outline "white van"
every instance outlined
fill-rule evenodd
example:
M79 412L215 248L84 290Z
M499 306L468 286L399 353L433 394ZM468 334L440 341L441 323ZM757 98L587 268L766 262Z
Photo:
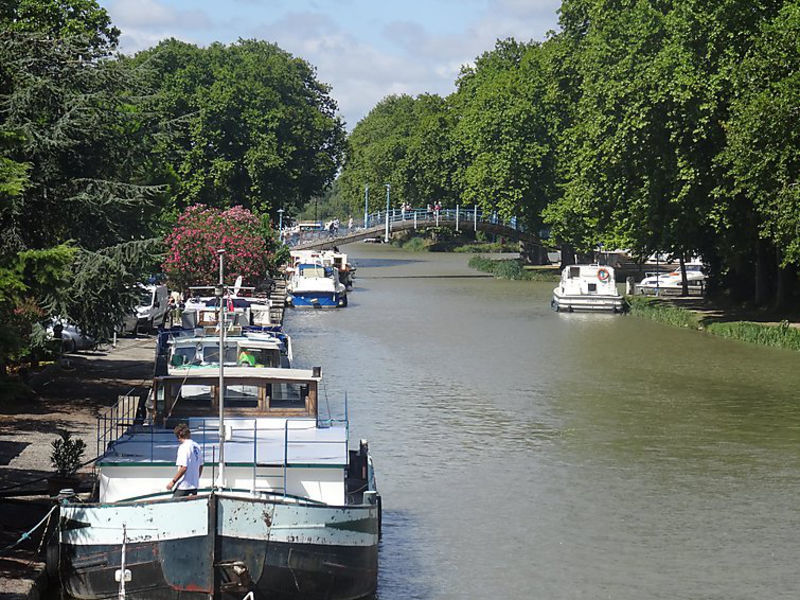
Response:
M163 324L169 305L169 293L167 287L163 285L149 285L139 284L140 292L140 299L139 304L135 309L135 313L125 318L123 325L123 332L135 332L139 330L149 331Z

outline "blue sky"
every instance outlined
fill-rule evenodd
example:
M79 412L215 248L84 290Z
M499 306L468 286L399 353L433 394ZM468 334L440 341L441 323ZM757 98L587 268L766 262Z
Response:
M241 38L258 38L277 43L283 49L305 59L317 68L319 79L329 85L349 130L381 99L390 94L451 93L461 66L493 47L496 39L512 36L520 40L543 40L547 31L556 29L559 0L408 0L402 2L354 0L98 0L109 12L115 25L122 30L121 51L132 53L154 45L161 39L172 37L202 45L215 41L229 43Z

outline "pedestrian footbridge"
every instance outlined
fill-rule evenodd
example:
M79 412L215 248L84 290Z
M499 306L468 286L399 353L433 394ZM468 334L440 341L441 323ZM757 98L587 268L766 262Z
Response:
M341 227L336 231L323 231L283 232L284 241L293 249L325 249L367 239L374 239L378 241L388 241L393 233L402 231L440 227L452 228L458 231L481 231L519 241L526 245L535 246L544 246L537 233L527 230L515 217L504 221L496 213L478 210L477 206L471 209L456 208L437 211L430 211L423 209L384 211L368 215L363 222L356 224L351 228Z

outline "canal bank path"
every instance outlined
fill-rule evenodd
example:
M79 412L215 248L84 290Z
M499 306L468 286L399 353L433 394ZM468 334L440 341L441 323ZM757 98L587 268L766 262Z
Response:
M50 462L51 442L58 437L59 430L66 430L87 443L86 460L95 456L96 418L103 409L115 403L119 394L143 393L144 386L151 386L155 346L155 336L121 337L115 347L107 346L96 350L67 355L64 366L50 365L29 377L29 384L35 392L28 396L5 400L0 410L0 549L13 544L45 515L52 505L52 501L46 494L46 478L52 471ZM0 600L17 600L40 597L45 583L43 558L37 553L42 534L38 531L8 555L0 557ZM82 472L89 473L92 467L86 466Z

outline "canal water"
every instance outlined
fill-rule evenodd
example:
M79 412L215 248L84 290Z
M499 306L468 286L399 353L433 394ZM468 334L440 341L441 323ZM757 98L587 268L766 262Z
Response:
M348 394L352 439L369 439L385 507L378 596L380 600L439 599L710 599L797 598L800 591L800 405L800 357L795 353L758 347L625 316L552 313L549 306L553 284L501 281L479 276L466 266L469 255L407 252L360 243L346 248L359 270L348 308L336 311L289 311L285 327L293 335L296 366L322 366L326 388L322 399L335 410Z

